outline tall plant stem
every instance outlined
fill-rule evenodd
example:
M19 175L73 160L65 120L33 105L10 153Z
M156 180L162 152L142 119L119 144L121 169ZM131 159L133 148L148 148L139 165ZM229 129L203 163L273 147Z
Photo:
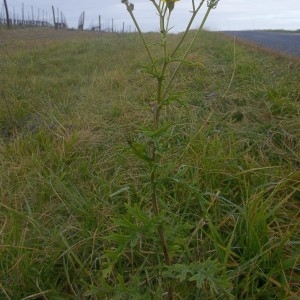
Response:
M150 152L152 163L151 177L152 197L152 202L153 212L155 216L159 216L159 207L158 200L156 183L157 177L156 173L157 163L157 155L156 157L157 146L154 140L150 141ZM163 78L158 79L157 102L153 106L153 130L156 131L159 127L159 115L160 107L159 103L161 100L161 95ZM158 231L163 251L167 266L172 264L170 256L168 250L167 243L164 232L163 227L159 225Z
M167 25L165 25L165 17L167 9L166 7L162 7L160 11L158 6L157 8L160 15L160 28L162 36L162 43L164 54L164 60L162 68L158 77L157 78L157 95L156 102L153 108L153 130L155 131L159 128L160 118L160 113L162 97L162 92L164 80L164 75L168 64L167 47L167 33L168 29L169 19L171 13L169 10ZM156 154L157 146L153 140L152 145L151 153L152 157L153 167L151 174L152 200L153 213L157 216L159 215L159 208L156 183L157 177L156 173L157 159ZM168 246L163 227L161 225L157 228L166 264L171 267L172 263L170 255L169 256ZM168 299L173 300L173 288L171 283L168 289Z
M155 74L160 74L157 78L158 82L157 93L157 103L154 104L153 109L153 129L157 131L159 124L159 117L160 103L162 99L162 90L164 77L162 76L165 72L167 65L167 54L166 43L164 43L164 51L165 57L164 64L160 73L157 72L157 68L155 64L155 61L146 42L142 32L137 22L133 13L132 14L133 9L128 1L125 2L125 4L128 10L141 38L150 59L154 68ZM150 143L150 150L153 166L151 173L151 177L150 181L152 189L152 202L153 212L155 216L159 216L159 209L157 193L156 180L156 167L157 163L156 152L156 146L153 140ZM171 265L171 259L168 250L167 243L164 232L162 226L158 226L158 231L165 259L167 265ZM160 14L160 18L162 29L162 33L164 38L166 38L166 34L164 22L166 8L164 8ZM171 300L173 297L172 289L170 286L168 294L168 298ZM156 7L159 11L159 8L156 4Z
M152 167L150 181L151 186L152 190L152 207L154 215L157 216L159 215L159 206L158 201L156 181L157 179L156 171L157 163L156 150L157 148L154 141L152 141L154 140L150 141L150 150L152 162ZM170 267L172 265L172 261L170 255L169 256L168 246L165 235L164 231L163 226L159 225L157 229L158 231L159 236L161 245L163 252L166 264ZM156 107L153 108L153 118L154 122L153 126L155 131L158 127L159 121L159 111L156 102ZM173 300L173 288L171 284L170 283L168 290L168 298L169 300Z
M154 164L154 167L151 173L151 177L152 195L152 202L153 212L155 216L159 216L159 209L157 192L156 183L156 169ZM164 232L162 226L158 226L158 231L163 251L166 262L167 265L171 265L172 263L168 250L167 243ZM155 156L156 156L155 152L155 148L152 148L152 156L153 154L152 160L156 160Z
M214 7L210 3L206 12L198 29L168 81L165 86L165 75L168 65L175 60L175 56L180 48L187 35L194 20L205 0L201 0L198 6L195 5L195 0L192 0L192 16L182 37L177 45L170 55L168 55L167 40L167 36L169 29L169 24L171 13L174 8L170 3L160 0L158 4L155 0L150 0L157 10L160 20L161 44L163 48L164 61L161 67L158 67L147 44L143 34L137 22L133 13L134 5L127 0L121 0L126 6L141 38L152 64L152 74L157 80L157 88L156 101L154 101L152 105L153 123L153 131L155 132L159 130L160 118L160 111L166 99L166 96L175 77L182 63L186 58L197 37L202 30L210 11ZM158 190L157 186L158 178L157 174L158 162L157 154L159 149L159 142L153 136L149 142L149 153L151 158L150 177L152 208L154 216L159 216ZM164 256L166 265L171 266L172 264L172 260L168 250L168 246L164 230L163 225L159 225L157 229L159 235L160 241ZM168 299L173 300L173 288L171 283L168 290Z

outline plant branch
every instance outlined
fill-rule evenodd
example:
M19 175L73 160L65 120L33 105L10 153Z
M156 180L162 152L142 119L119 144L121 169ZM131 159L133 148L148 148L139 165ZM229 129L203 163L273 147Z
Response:
M128 0L123 0L125 1L122 1L126 6L129 13L136 27L144 45L150 59L155 70L156 73L157 71L157 70L156 66L155 61L152 55L148 45L147 44L143 34L133 13L133 4L129 3Z
M179 69L182 64L182 61L184 61L186 57L194 43L197 37L202 30L209 14L212 8L212 7L209 6L198 29L193 38L187 49L181 59L181 60L176 67L169 80L166 86L165 90L163 94L163 99L165 98L172 83L176 76Z
M173 58L174 56L177 52L180 47L185 39L189 31L192 24L193 24L194 20L202 6L205 0L202 0L199 4L197 8L198 9L195 9L195 5L194 0L193 1L193 7L192 16L183 35L183 36L178 44L170 56Z

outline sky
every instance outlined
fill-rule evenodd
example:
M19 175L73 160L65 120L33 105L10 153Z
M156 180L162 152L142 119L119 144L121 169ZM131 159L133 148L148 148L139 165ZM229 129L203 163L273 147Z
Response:
M218 6L210 14L205 26L206 29L214 31L225 30L279 29L293 30L300 29L300 0L220 0ZM34 19L48 19L52 21L52 4L55 8L55 12L59 9L59 14L63 13L70 28L77 28L80 15L85 10L85 22L84 27L87 28L94 26L98 26L99 14L101 17L102 28L111 28L113 23L114 29L121 30L123 27L123 21L125 30L134 30L134 26L124 4L119 0L85 0L81 1L69 0L7 0L8 5L11 15L22 16L22 3L24 3L25 18L31 17L33 11ZM135 4L134 12L142 30L145 31L157 31L159 27L158 19L152 3L148 0L128 0ZM173 32L179 32L184 30L190 16L190 11L192 7L192 0L180 0L175 6L170 23ZM205 9L203 9L193 24L194 29L200 24ZM3 4L0 7L0 17L4 13ZM197 4L201 0L195 0Z

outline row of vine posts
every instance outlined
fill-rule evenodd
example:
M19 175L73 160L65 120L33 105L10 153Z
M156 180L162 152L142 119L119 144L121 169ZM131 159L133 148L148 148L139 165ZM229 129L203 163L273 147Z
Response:
M26 19L25 14L24 3L22 3L22 13L21 17L13 11L13 14L11 14L8 8L7 0L2 0L4 1L3 5L5 13L5 17L1 12L0 19L0 26L3 25L9 29L15 27L53 27L54 24L54 29L60 29L67 28L67 22L65 17L63 13L62 14L57 7L56 12L53 5L52 8L53 23L51 21L51 16L46 13L46 17L43 9L42 13L42 19L40 16L40 11L38 8L38 15L36 18L34 15L34 10L32 5L31 8L31 17L29 13Z
M33 6L31 6L31 15L29 12L27 18L25 18L25 14L24 3L22 3L22 10L21 17L14 12L14 10L12 15L9 10L7 0L3 0L4 4L5 17L2 11L0 15L0 26L5 26L9 29L15 27L53 27L53 25L56 30L60 29L64 29L68 28L67 22L66 18L62 12L57 8L55 9L52 5L52 17L43 11L42 14L42 19L40 16L40 11L38 8L38 13L35 19ZM114 22L114 18L106 22L102 22L101 15L99 15L97 20L96 25L91 25L87 30L95 31L100 32L114 32L118 33L131 32L132 30L131 25L125 26L124 21L118 28ZM79 30L84 30L85 16L84 10L80 15L77 28Z

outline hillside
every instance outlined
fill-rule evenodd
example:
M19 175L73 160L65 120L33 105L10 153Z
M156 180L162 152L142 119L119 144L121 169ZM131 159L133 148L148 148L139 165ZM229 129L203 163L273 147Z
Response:
M151 191L149 167L141 155L135 155L133 145L144 147L147 154L147 133L151 123L151 108L157 82L144 72L148 59L137 34L101 34L88 32L39 30L0 30L0 37L0 250L0 299L163 299L169 283L173 284L175 299L300 299L300 292L300 203L300 61L260 51L247 45L239 45L217 33L203 32L187 58L194 63L182 66L171 91L175 100L161 116L165 131L160 137L157 189L161 211L158 217L151 216ZM157 235L157 226L164 227L173 265L166 266ZM146 39L159 53L159 35L148 33ZM180 36L171 34L169 42L171 48Z

